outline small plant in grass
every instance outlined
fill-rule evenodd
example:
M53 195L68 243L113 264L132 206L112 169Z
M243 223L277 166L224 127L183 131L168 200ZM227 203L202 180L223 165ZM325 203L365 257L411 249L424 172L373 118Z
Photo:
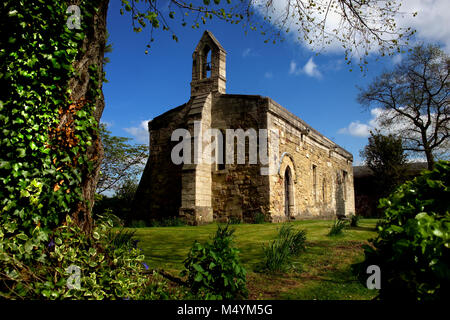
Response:
M328 236L337 236L342 234L343 233L343 229L346 227L347 223L345 220L341 219L335 219L333 224L332 225L328 234Z
M350 227L358 227L359 219L360 221L360 216L355 215L351 215L350 218Z
M229 224L240 224L241 222L241 218L236 216L231 216L229 220Z
M147 223L143 220L132 220L130 224L130 227L133 228L143 228L147 227Z
M185 221L178 217L168 217L159 220L153 219L150 222L150 227L167 227L182 226L186 225Z
M263 247L265 259L264 263L262 266L262 270L266 270L272 272L283 272L290 268L291 264L291 257L298 255L301 251L305 250L306 234L306 230L295 230L292 225L285 224L280 229L274 241Z
M178 226L182 226L186 225L185 221L178 217L167 217L169 218L164 218L161 222L161 226L168 227Z
M108 245L111 245L116 248L130 247L132 246L136 248L136 245L138 240L134 239L133 238L135 234L136 231L132 230L128 230L123 228L121 228L118 230L111 229L107 232L106 237Z
M187 276L187 282L193 293L204 299L238 299L247 297L246 280L246 272L240 262L237 249L232 246L232 235L235 230L228 225L219 225L213 240L202 244L196 241L193 245L186 260L184 262L185 270L182 271L181 276Z
M265 215L262 213L261 212L257 212L254 216L253 220L255 224L261 224L265 222Z

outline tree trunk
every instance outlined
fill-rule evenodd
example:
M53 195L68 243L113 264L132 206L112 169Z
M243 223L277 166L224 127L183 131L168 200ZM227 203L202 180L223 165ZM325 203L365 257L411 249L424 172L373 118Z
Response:
M433 170L434 168L434 157L432 153L431 149L427 148L426 147L425 152L427 160L428 170Z
M69 87L71 90L71 100L75 102L87 101L88 92L96 85L91 81L89 67L93 65L97 67L97 77L99 81L96 89L100 89L101 94L96 97L94 116L99 123L105 104L102 89L104 52L105 50L107 29L106 28L106 20L109 0L97 0L97 11L93 13L92 17L83 16L83 7L80 5L82 21L86 23L89 29L83 30L86 34L80 54L74 64L75 69L78 75L69 81ZM93 137L92 144L87 151L87 159L93 163L93 170L88 172L87 168L84 167L82 181L82 194L84 201L79 204L72 214L73 219L82 229L87 234L91 234L93 227L93 221L91 213L94 201L96 185L98 180L100 168L100 164L103 157L103 149L99 135L93 132ZM78 4L71 1L67 5ZM61 119L60 125L66 120Z
M425 155L426 155L428 170L433 170L434 168L434 157L432 153L432 149L429 147L429 143L427 137L426 129L425 128L421 128L421 135L422 141L424 148Z

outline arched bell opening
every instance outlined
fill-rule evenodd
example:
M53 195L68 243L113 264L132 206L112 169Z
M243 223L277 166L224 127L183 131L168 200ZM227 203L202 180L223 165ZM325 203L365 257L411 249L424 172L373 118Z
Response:
M212 68L211 59L212 52L210 47L207 45L206 44L202 51L202 58L201 75L201 79L211 78L211 72Z

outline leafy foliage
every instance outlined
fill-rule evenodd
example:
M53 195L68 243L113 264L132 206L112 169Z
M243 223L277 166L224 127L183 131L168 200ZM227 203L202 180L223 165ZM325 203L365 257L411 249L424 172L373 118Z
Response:
M99 222L95 228L89 232L82 230L76 220L79 207L84 204L82 190L83 184L93 171L93 163L88 160L87 154L97 134L97 122L94 117L95 102L100 95L101 74L96 65L90 65L87 83L88 91L83 99L72 101L69 87L72 80L78 77L73 66L83 53L84 30L92 30L89 25L100 1L82 1L78 3L84 10L80 29L69 29L66 23L68 16L66 2L53 0L7 1L0 4L0 28L8 31L6 41L0 42L0 110L0 215L0 294L3 298L62 299L95 299L140 298L147 282L141 252L130 245L125 236L111 243L109 222ZM80 268L80 289L70 288L66 285L71 276L66 270L72 265Z
M186 222L182 219L178 217L168 217L158 220L151 220L150 222L150 226L153 227L169 227L182 226L186 225Z
M437 162L434 171L426 171L420 176L403 184L387 198L380 200L380 204L385 210L385 217L383 222L378 225L379 234L376 239L371 240L371 245L365 246L365 261L354 266L355 272L359 274L363 282L367 278L366 269L369 265L378 265L381 270L381 282L380 299L408 299L417 300L444 299L450 295L450 162Z
M273 272L287 270L290 266L292 256L296 256L305 249L306 234L306 230L294 230L293 226L285 223L280 229L276 237L276 239L263 248L265 259L261 269Z
M257 224L261 224L265 222L265 215L263 213L259 212L258 212L254 215L253 219L253 223Z
M229 219L229 223L232 224L240 224L242 222L241 217L237 216L231 216Z
M351 215L350 218L350 227L358 227L359 219L360 221L360 216L356 215Z
M257 31L265 38L264 43L284 41L284 34L288 34L295 29L293 35L306 44L319 50L333 44L341 45L345 53L345 58L350 65L353 57L360 57L359 66L363 70L370 52L374 50L379 51L383 55L392 55L401 51L401 47L406 44L415 31L408 27L399 27L395 19L402 15L409 14L413 16L418 13L406 13L400 11L401 0L368 0L362 1L336 0L287 0L282 2L270 0L240 0L236 1L228 0L206 0L193 2L180 0L174 0L168 1L162 5L157 1L122 0L121 14L130 13L134 31L140 33L147 26L150 30L150 40L147 45L146 54L154 41L153 34L155 30L162 30L170 33L173 40L178 41L178 37L172 27L176 20L184 27L188 26L195 29L213 19L218 19L234 24L242 25L246 33L250 30Z
M131 220L130 225L131 228L143 228L147 227L147 225L146 221L142 220Z
M187 283L191 288L193 293L198 295L207 299L229 299L244 298L247 296L246 281L246 272L240 262L237 249L232 246L232 235L235 231L227 225L223 226L219 225L215 235L211 242L201 244L196 241L193 245L187 258L184 262L185 269L181 275L183 276L187 275Z
M96 201L93 210L94 216L102 215L106 212L109 212L117 217L122 220L128 225L130 224L131 220L131 212L132 204L138 185L138 184L135 180L125 179L122 183L118 188L116 194L110 197L105 195L97 194L96 197Z
M332 225L328 234L328 236L336 236L341 235L343 231L346 227L348 222L343 219L335 219Z
M112 222L107 220L98 223L92 238L87 237L67 216L65 224L57 228L45 248L46 259L29 266L23 265L16 257L5 252L0 253L0 259L18 267L14 268L8 267L3 270L0 285L2 298L18 298L35 299L39 298L56 299L138 299L142 297L148 281L147 277L144 273L147 266L143 263L144 257L136 246L136 242L132 241L132 233L122 231L111 231ZM80 271L80 287L68 288L71 276L68 272L69 266L77 266ZM25 238L24 234L21 238Z
M74 75L73 63L79 56L85 35L82 30L89 30L85 23L95 12L95 1L83 1L84 15L80 29L69 30L66 24L66 2L32 0L27 2L7 1L2 3L0 28L8 31L8 40L0 42L0 84L2 88L0 99L0 151L0 239L2 280L15 282L18 276L29 271L34 263L44 263L50 256L46 246L55 235L53 230L64 222L66 214L77 211L82 201L82 182L92 169L92 164L87 161L86 152L92 144L96 123L93 116L93 102L99 93L96 89L90 90L85 99L70 101L69 81ZM90 80L94 89L99 80L95 66L91 66L92 74ZM83 241L77 238L71 241Z
M383 135L378 131L372 132L368 143L361 152L361 156L365 161L367 165L373 172L376 179L374 179L374 186L379 197L387 196L389 194L400 184L405 181L406 163L407 156L404 151L401 137L397 137L391 134L387 135Z

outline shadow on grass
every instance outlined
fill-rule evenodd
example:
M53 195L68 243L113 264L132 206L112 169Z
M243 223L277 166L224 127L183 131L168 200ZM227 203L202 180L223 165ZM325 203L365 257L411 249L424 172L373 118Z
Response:
M348 227L347 230L363 231L367 231L376 232L377 230L376 228L370 227L366 227L359 226L355 227Z
M345 268L347 269L329 272L321 276L314 276L310 277L306 276L302 276L302 286L290 290L286 292L281 293L279 298L289 300L370 300L376 297L378 293L376 290L369 290L362 284L361 284L351 272L350 268Z

